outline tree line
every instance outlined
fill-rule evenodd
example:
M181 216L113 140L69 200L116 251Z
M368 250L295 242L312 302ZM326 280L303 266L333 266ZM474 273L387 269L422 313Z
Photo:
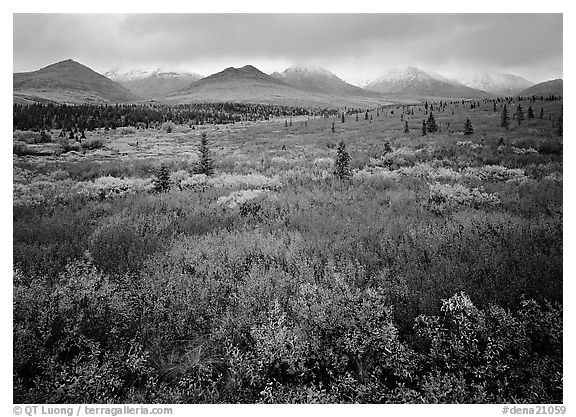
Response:
M253 121L268 120L272 117L305 115L312 116L324 116L328 114L332 114L333 110L318 108L309 108L264 104L223 102L225 103L201 103L185 104L174 106L156 104L136 105L84 105L32 104L28 105L14 104L13 109L13 128L20 130L36 130L61 129L66 131L77 130L93 130L97 128L105 128L114 129L118 127L132 126L139 128L145 128L154 127L168 121L183 125L226 124L244 121Z

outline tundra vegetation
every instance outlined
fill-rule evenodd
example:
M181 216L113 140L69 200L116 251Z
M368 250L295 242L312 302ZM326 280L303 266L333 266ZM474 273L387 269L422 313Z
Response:
M206 124L166 117L171 108L157 107L162 117L128 124L126 116L139 109L48 108L15 106L13 231L14 403L561 403L563 399L562 326L562 101L556 97L517 97L475 101L437 101L421 104L324 112L317 110L293 112L290 126L280 108L252 122L222 115ZM107 111L115 115L113 125L101 116ZM524 106L533 110L526 119L521 113Z

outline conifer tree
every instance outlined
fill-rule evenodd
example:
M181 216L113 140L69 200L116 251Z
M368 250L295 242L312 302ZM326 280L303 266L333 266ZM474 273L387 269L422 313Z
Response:
M210 154L209 144L206 133L202 131L200 142L198 146L199 160L197 164L196 171L197 174L203 174L211 177L214 173L214 164Z
M385 140L384 145L384 154L387 154L393 151L393 149L391 145L389 140Z
M435 133L438 131L438 127L435 120L434 116L432 112L431 111L428 119L426 123L427 127L428 133Z
M539 118L542 119L543 119L544 115L544 110L542 107L540 110Z
M341 117L341 123L345 123L345 115L343 110Z
M493 112L497 112L496 102L494 102L493 105Z
M464 126L464 135L472 135L474 132L474 130L471 122L469 118L467 118L467 119Z
M531 106L529 106L528 111L528 119L534 119L534 115L533 110Z
M356 122L360 121L359 120L358 114L357 112L355 118Z
M427 121L423 120L422 125L422 136L426 136L427 134L427 129L426 122Z
M563 136L563 116L561 113L558 122L558 128L557 130L558 136Z
M335 162L335 169L334 174L336 178L343 181L351 179L351 172L349 167L350 157L346 149L343 139L342 138L338 145L337 150L337 156Z
M405 122L404 133L407 134L409 133L409 129L408 122L407 119Z
M504 104L504 105L501 117L501 121L500 126L506 128L508 131L510 122L509 120L507 108L506 104Z
M519 103L515 114L518 125L520 125L523 120L525 120L524 113L521 105Z
M333 121L331 129L332 133L335 133L335 125L334 121Z
M170 175L170 171L167 165L161 164L153 183L155 193L156 192L165 192L169 191L171 186Z

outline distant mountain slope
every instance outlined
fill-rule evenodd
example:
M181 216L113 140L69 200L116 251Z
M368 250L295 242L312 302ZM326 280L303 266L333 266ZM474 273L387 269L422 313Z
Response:
M512 96L517 94L521 91L535 84L534 83L516 75L501 73L479 72L459 77L458 81L469 87L485 91L498 96Z
M291 67L282 72L275 72L271 74L271 77L281 80L292 86L308 91L312 91L327 94L361 96L376 97L380 94L347 83L331 72L323 68L311 67Z
M138 97L121 85L77 62L69 59L48 66L32 72L18 73L13 74L14 101L30 101L66 103L78 104L83 103L99 103L106 102L115 103L135 101Z
M524 96L529 96L533 95L540 96L546 96L550 95L563 96L563 79L554 79L537 84L520 92L519 95Z
M241 68L230 67L218 73L211 75L193 83L186 88L167 97L164 101L168 103L182 103L204 101L216 101L251 102L268 103L285 105L350 106L366 107L386 103L385 99L378 95L373 97L369 95L355 96L344 94L329 94L322 91L296 87L279 78L268 75L249 64Z
M106 76L119 83L138 96L147 99L152 99L163 98L171 94L189 86L190 84L203 78L202 76L194 73L182 73L170 71L164 71L161 69L150 71L140 69L124 72L112 71L105 73Z
M362 85L365 89L387 94L399 95L408 97L469 98L487 97L491 95L486 92L468 87L454 80L449 80L438 75L431 75L416 67L408 67L406 68L393 70L382 76L367 82Z

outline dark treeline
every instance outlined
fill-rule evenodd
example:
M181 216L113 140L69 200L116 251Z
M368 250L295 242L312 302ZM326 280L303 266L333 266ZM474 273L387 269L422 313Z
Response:
M98 128L112 128L130 126L147 128L169 121L179 124L199 125L206 124L224 124L248 121L268 120L270 117L307 115L312 116L326 116L336 111L326 109L244 103L196 103L173 106L153 104L141 105L78 105L34 104L30 105L14 104L13 111L13 128L21 130L33 130L56 129L70 130L74 129L85 130L92 130Z

